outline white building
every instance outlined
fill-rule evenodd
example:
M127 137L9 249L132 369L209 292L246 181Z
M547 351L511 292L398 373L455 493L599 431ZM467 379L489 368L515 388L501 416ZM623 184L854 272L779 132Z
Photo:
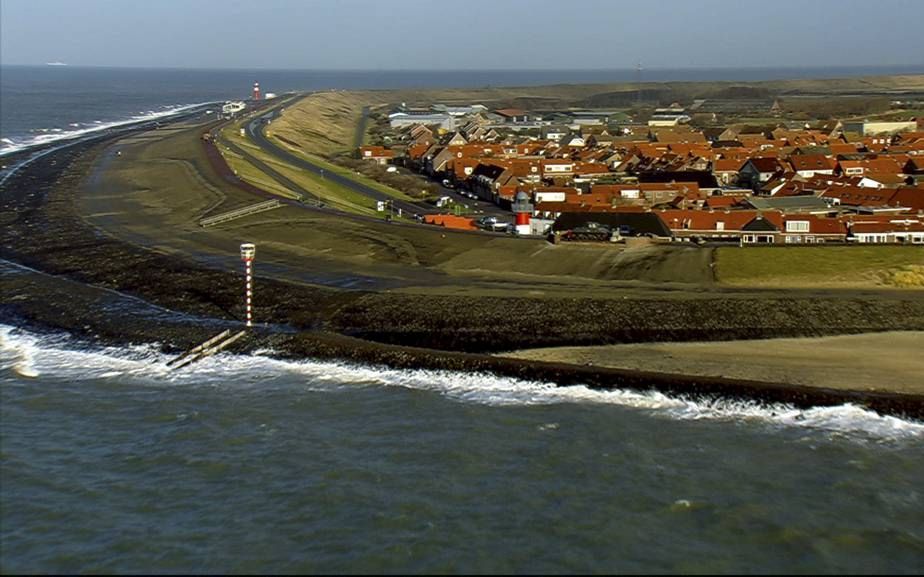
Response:
M232 116L246 108L246 103L243 101L227 101L222 107L222 114L228 116Z

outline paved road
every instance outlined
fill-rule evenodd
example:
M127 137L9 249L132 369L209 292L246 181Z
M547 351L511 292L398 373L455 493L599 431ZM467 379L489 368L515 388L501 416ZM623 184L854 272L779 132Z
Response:
M247 126L247 132L253 142L269 153L295 165L348 187L359 193L377 200L393 200L390 196L363 184L338 174L334 174L313 163L293 154L269 141L263 134L267 123L280 115L280 110L276 109L250 121ZM464 196L460 191L439 185L441 195L450 197L456 203L477 215L497 216L500 221L513 222L512 214L489 202ZM433 213L434 207L426 203L413 203L395 200L394 207L413 214ZM425 179L419 175L407 169L397 168L401 173ZM368 113L366 108L364 114Z
M422 214L433 211L432 206L422 203L414 203L396 199L376 189L326 169L290 152L276 145L267 139L263 133L268 120L278 117L279 110L274 111L258 117L248 122L246 127L247 133L251 140L266 152L292 165L315 174L377 201L387 201L392 203L395 210L399 209L408 214Z
M369 106L363 106L362 112L360 120L357 124L356 131L354 135L354 149L359 148L363 143L366 127L368 120L370 108Z
M500 221L513 222L513 217L511 212L505 210L492 203L476 198L472 198L464 195L463 192L455 189L438 184L441 195L450 197L454 202L462 207L466 214L493 216L497 217ZM399 173L412 176L423 179L424 177L408 169L397 167Z
M252 141L269 154L287 162L349 188L374 200L393 202L393 209L400 209L407 215L432 213L435 209L432 205L425 203L415 203L397 200L378 190L328 170L288 151L267 139L264 132L269 123L280 116L283 106L279 106L253 118L246 125L246 132ZM319 200L316 195L308 191L244 150L230 142L220 138L220 131L216 128L212 133L213 139L247 159L252 164L275 180L291 190L302 195L304 200L303 207L318 210ZM450 197L459 205L464 206L467 214L494 216L501 222L513 222L511 214L491 203L467 197L457 190L439 185L441 194ZM397 168L402 173L423 179L425 178L407 169ZM475 233L502 234L486 231L475 231ZM354 217L365 219L380 220L373 217ZM283 201L289 204L301 204L294 201ZM320 209L326 212L333 209Z

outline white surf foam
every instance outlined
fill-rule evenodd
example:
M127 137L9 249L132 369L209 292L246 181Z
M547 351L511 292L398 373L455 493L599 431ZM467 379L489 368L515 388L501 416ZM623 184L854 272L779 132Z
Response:
M197 107L212 104L209 102L172 106L160 111L149 111L124 119L107 122L96 120L91 124L81 128L81 123L69 123L73 130L64 130L60 128L54 128L34 129L39 135L20 141L14 141L9 138L0 139L0 157L31 148L60 141L70 140L93 133L134 123L149 121L172 116Z
M882 440L924 439L924 423L876 413L855 405L801 409L784 405L768 405L728 399L691 399L669 396L655 391L597 390L581 386L560 387L548 382L526 381L480 373L397 369L324 361L284 361L260 354L252 356L223 354L177 371L171 371L165 363L170 359L149 345L121 348L86 349L64 337L38 336L16 328L0 325L0 370L10 368L22 376L47 376L75 381L86 379L117 379L128 384L181 386L204 385L228 387L272 386L272 379L282 378L287 382L301 380L313 390L341 390L345 387L396 387L437 393L461 402L498 406L570 404L606 404L642 410L656 417L684 420L751 422L777 427L813 429L838 435L871 437Z

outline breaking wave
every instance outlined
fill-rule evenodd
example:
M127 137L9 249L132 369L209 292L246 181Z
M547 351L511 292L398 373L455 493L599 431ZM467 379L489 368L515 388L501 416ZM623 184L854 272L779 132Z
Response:
M645 411L656 417L684 420L745 421L780 427L800 427L834 434L882 440L924 439L924 423L876 413L853 404L802 409L786 405L769 405L721 398L693 399L666 395L655 391L596 390L580 385L560 387L550 382L525 381L489 374L448 371L395 369L328 361L290 361L271 358L266 350L254 355L221 354L175 372L165 364L171 357L159 353L154 345L89 348L65 335L40 335L6 325L0 325L0 375L11 371L22 379L65 379L72 382L101 379L115 379L127 384L173 386L273 387L280 383L302 383L317 391L341 390L346 387L399 387L436 393L460 402L499 406L545 405L571 403L607 404Z
M70 129L66 130L59 128L40 128L32 130L35 136L20 138L3 137L0 141L0 157L31 148L56 142L70 140L96 132L140 122L149 121L167 117L211 103L205 102L201 103L172 106L159 111L150 110L125 119L106 122L99 119L89 123L78 122L69 124Z

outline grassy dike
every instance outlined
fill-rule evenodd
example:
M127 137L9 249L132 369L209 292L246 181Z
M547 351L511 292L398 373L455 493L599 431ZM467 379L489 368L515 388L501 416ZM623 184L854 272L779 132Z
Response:
M268 154L245 137L240 136L240 128L236 123L223 129L221 135L223 139L236 145L253 157L268 165L312 195L320 199L328 206L350 213L368 216L377 216L375 201L346 187L325 179L307 171L301 170L272 155ZM238 173L242 178L259 188L290 198L296 198L297 192L290 190L241 156L228 148L219 145L220 152L231 167L237 171L243 164L243 169Z
M824 246L720 248L716 252L716 278L721 283L734 286L779 287L825 287L832 288L887 287L924 289L924 246L880 246L858 245L854 246Z
M231 143L251 157L263 163L294 183L306 193L326 206L348 213L378 218L383 216L377 210L376 201L328 178L299 168L274 155L267 152L255 144L248 137L240 135L240 130L250 119L246 118L242 121L229 124L220 131L221 141ZM244 180L268 192L289 198L298 198L298 193L265 172L242 155L226 146L219 145L219 150L229 165ZM405 194L315 156L304 154L282 141L272 139L277 145L320 167L329 174L336 174L351 180L371 187L395 199L408 201L412 200Z

